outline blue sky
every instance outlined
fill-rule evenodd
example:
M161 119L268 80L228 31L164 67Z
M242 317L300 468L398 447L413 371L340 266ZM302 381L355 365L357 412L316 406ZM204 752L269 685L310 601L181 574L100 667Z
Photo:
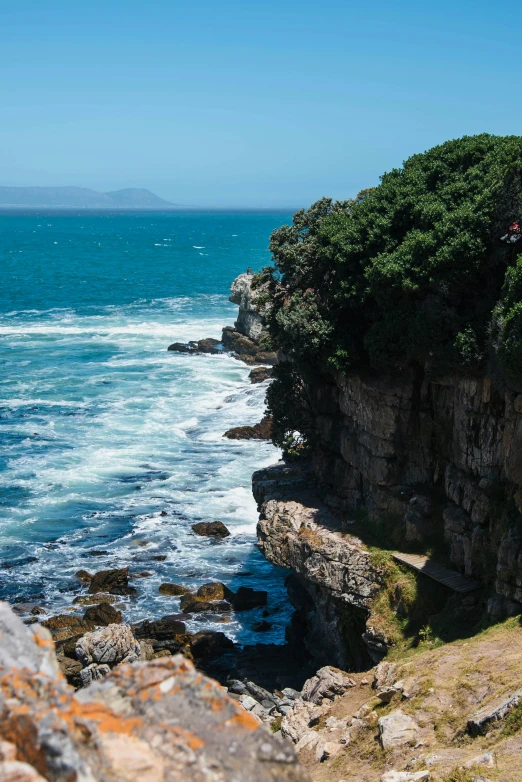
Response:
M302 206L326 194L342 199L378 182L379 174L401 164L409 156L450 138L482 132L513 134L522 133L520 6L514 2L475 0L423 2L268 0L262 2L223 0L164 1L76 0L0 0L0 185L79 185L101 190L143 186L176 203L206 206Z

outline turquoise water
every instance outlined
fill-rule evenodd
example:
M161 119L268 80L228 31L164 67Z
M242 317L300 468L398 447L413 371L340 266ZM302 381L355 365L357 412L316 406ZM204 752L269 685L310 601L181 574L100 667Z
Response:
M127 622L179 611L178 599L158 595L158 585L167 580L193 587L216 579L236 588L241 584L269 589L272 630L260 636L252 631L260 611L243 613L218 628L239 641L282 642L288 615L283 584L284 573L267 563L255 548L256 507L249 488L252 471L277 459L278 451L268 443L227 441L221 434L232 426L258 422L263 414L265 385L249 385L248 367L228 356L186 356L166 351L170 342L220 336L222 325L232 325L238 309L227 301L231 280L250 265L255 270L270 260L267 248L270 231L291 217L285 213L235 213L0 214L0 260L2 267L0 301L0 597L12 602L32 600L54 613L69 609L79 588L73 575L80 567L92 571L125 566L152 574L133 581L139 596L125 599L124 615ZM190 530L194 521L222 519L233 534L221 543L195 536ZM192 629L201 629L209 619L192 622Z

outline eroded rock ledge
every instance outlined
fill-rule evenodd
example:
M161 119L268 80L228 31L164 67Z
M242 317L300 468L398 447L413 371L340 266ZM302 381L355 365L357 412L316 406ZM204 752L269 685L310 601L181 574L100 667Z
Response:
M294 467L281 463L256 472L253 477L253 491L259 506L260 516L257 530L260 551L274 564L291 569L292 573L287 580L290 599L297 610L297 619L305 625L304 639L311 652L319 662L327 662L349 670L365 668L382 657L386 650L385 641L371 627L371 611L372 603L382 583L381 573L372 563L368 550L310 489L313 474L305 467Z

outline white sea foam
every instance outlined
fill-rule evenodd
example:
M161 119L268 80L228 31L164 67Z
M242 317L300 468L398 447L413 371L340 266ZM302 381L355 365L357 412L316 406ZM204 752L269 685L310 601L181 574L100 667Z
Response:
M229 441L221 435L232 426L259 422L264 410L264 387L248 384L249 367L227 356L190 356L166 351L169 343L220 334L229 311L231 323L236 313L220 296L201 297L201 307L221 306L219 317L193 315L194 300L166 299L121 307L104 308L105 314L79 317L72 311L26 313L22 322L8 323L3 318L0 333L11 349L13 365L7 378L16 392L0 401L7 411L6 425L8 468L2 475L2 490L16 497L0 521L6 559L38 557L7 572L19 597L41 594L39 601L56 613L70 607L72 576L79 568L96 569L124 566L153 573L150 578L137 580L139 596L127 603L125 618L132 621L176 612L178 601L158 594L159 583L177 580L191 588L212 580L224 581L235 588L242 584L269 589L274 628L262 637L265 642L282 642L288 614L282 575L265 561L255 547L256 506L249 487L252 471L277 459L277 452L269 443ZM190 528L195 521L221 519L233 534L220 543L197 537ZM225 627L228 635L244 642L258 639L252 628L261 612L245 612ZM26 361L31 356L31 367L20 378L16 360ZM92 549L107 552L95 558L86 555ZM82 362L69 361L77 354ZM205 627L198 621L192 629Z

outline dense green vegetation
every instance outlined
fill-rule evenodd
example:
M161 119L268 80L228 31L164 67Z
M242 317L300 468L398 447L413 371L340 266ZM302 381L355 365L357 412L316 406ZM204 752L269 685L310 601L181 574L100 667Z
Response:
M335 369L347 371L364 367L382 371L398 371L415 364L432 378L450 372L478 372L487 363L498 383L522 387L522 242L501 241L510 226L522 214L522 137L497 137L485 134L451 141L409 159L403 166L384 175L378 187L364 191L354 200L338 202L323 198L306 211L296 212L291 226L283 226L272 234L270 246L275 264L263 270L256 279L261 304L269 302L268 325L270 342L293 360L293 368L280 366L269 396L269 405L276 418L276 440L284 445L293 430L306 428L306 420L294 420L292 409L306 410L302 379L308 371Z

